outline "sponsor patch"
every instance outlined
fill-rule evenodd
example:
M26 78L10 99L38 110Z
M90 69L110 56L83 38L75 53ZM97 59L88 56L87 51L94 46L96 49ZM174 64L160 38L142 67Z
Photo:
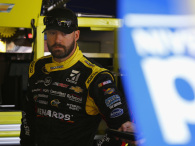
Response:
M32 61L29 68L29 72L32 73L34 72L35 61Z
M84 62L90 66L94 66L95 65L89 62L90 61L85 60Z
M25 135L31 136L30 135L30 127L28 125L26 117L26 114L23 110L22 114L22 118L23 116L22 121L24 126L23 126L25 130L23 131L25 131Z
M69 108L69 109L73 110L78 111L82 108L81 107L77 105L67 103L67 105Z
M97 146L101 146L105 144L103 143L106 143L110 141L110 137L106 136L108 135L106 133L103 138L102 138L97 142Z
M55 96L65 97L66 95L67 94L60 91L56 91L51 89L50 92L51 95L57 95Z
M45 74L49 74L49 73L46 69L44 65L42 68L42 72Z
M57 99L55 99L51 101L51 105L57 107L58 107L58 106L61 102Z
M110 94L114 93L115 89L113 88L109 88L107 89L103 89L104 93L104 95Z
M79 80L80 72L81 71L73 70L72 71L70 75L70 78L67 78L66 81L74 84L77 84L78 78Z
M69 85L62 83L56 82L55 81L52 85L60 87L67 88Z
M110 118L115 118L121 116L123 113L123 109L119 108L117 108L113 110L110 115Z
M117 102L117 103L112 104L114 105L109 106L110 109L112 109L122 104L121 102Z
M98 84L98 87L101 87L107 84L109 84L113 82L110 80L106 80L108 81L105 81L101 83Z
M40 92L42 90L38 88L36 89L32 89L32 92Z
M39 95L34 95L33 97L34 101L40 104L42 104L47 105L48 103L48 102L44 100L41 100L39 99Z
M42 89L43 92L48 93L49 93L49 89Z
M36 102L39 102L37 103L47 105L48 103L48 101L46 101L38 99Z
M114 95L110 97L105 100L105 103L107 106L108 107L117 102L121 101L121 99L119 95Z
M62 68L63 68L63 65L58 66L50 67L51 70Z
M83 91L84 90L80 87L78 86L74 87L76 86L71 86L70 89L77 93L82 93Z
M37 108L37 114L39 114L38 117L39 115L42 116L54 118L65 121L72 123L73 123L75 122L70 119L74 116L73 115L67 114L65 114L58 112L50 110L39 108ZM73 122L70 122L71 121Z
M45 86L49 86L51 84L52 80L52 78L50 77L46 77L44 83Z
M42 94L38 94L38 97L47 98L48 98L48 95Z
M71 94L67 94L67 98L72 101L80 103L82 103L82 97L79 97L75 95Z
M37 84L44 83L44 80L38 80L34 83Z
M50 77L46 77L45 80L36 80L38 81L34 84L38 84L42 83L46 86L49 86L51 84L52 80L52 78Z

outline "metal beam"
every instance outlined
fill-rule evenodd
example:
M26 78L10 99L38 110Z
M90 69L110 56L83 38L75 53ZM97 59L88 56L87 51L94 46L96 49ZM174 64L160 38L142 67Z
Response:
M37 24L37 20L40 15L41 8L42 2L41 0L8 0L0 0L0 16L1 20L0 23L0 27L14 27L27 28L31 28L31 20L34 19L35 19L35 27Z

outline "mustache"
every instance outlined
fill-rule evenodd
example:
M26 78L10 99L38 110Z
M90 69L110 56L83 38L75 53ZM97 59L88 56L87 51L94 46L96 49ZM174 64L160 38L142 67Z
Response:
M56 43L50 47L61 47L65 48L65 46L57 43Z

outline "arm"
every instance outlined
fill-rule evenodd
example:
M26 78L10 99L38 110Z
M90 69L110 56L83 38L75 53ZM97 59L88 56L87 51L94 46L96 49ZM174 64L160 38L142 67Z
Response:
M121 131L125 131L132 132L134 131L134 126L130 119L128 106L127 106L125 98L120 92L117 88L113 78L111 74L107 73L105 73L97 76L95 80L92 83L92 85L90 89L90 96L92 97L100 112L102 117L106 122L109 128L114 129ZM126 142L119 141L118 138L114 138L112 135L106 134L102 139L98 141L97 145L100 146L104 146L117 145L121 146Z
M102 117L106 122L109 128L116 129L118 129L124 123L131 120L129 114L128 109L125 98L120 92L117 88L112 75L108 72L104 72L96 76L96 77L90 86L90 90L89 91L90 95L94 100L94 101L97 106Z
M22 118L21 122L22 122L21 126L20 141L21 146L34 146L34 133L35 127L34 129L35 117L35 107L34 100L31 93L32 89L31 91L31 78L29 78L28 89L27 88L27 93L26 97L23 102L24 107L22 113Z

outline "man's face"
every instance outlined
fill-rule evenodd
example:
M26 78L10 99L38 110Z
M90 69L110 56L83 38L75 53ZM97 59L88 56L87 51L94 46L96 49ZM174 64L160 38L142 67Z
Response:
M48 48L52 55L54 59L64 59L68 57L74 49L76 45L76 41L78 40L77 31L73 32L70 34L66 34L60 31L56 30L48 30L46 31L47 35L47 44Z

